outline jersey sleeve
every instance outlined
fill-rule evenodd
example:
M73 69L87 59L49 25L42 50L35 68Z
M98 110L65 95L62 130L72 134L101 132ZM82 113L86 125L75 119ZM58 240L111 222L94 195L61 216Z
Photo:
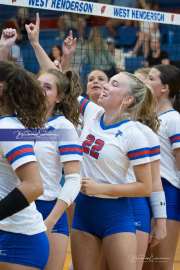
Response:
M60 157L60 160L63 164L63 162L72 161L76 161L74 160L81 161L82 159L83 153L82 146L79 139L77 132L74 126L73 126L69 121L68 126L66 122L66 126L63 131L60 138L58 145L58 149Z
M3 153L4 156L12 167L14 171L15 170L19 167L27 163L34 161L36 161L36 158L34 153L33 144L32 142L24 142L26 141L20 142L19 141L17 142L8 141L4 142L5 141L1 142L1 146Z
M151 161L160 160L160 143L158 135L154 133L151 129L148 129L149 132L147 133L147 137L150 148L150 159Z
M146 138L148 141L150 149L150 159L151 161L160 160L160 143L158 135L150 128L147 126L138 122L137 121L137 125L140 130L146 137Z
M127 150L126 148L128 158L130 162L130 166L134 166L144 164L151 162L150 157L150 147L148 141L142 132L138 129L134 127L133 126L127 133Z
M80 112L83 118L83 122L86 122L90 119L98 112L103 110L103 108L97 105L93 102L88 99L81 96L80 97L79 95L78 100L80 104Z
M177 113L172 115L174 116L170 118L172 119L168 119L167 126L168 124L167 129L168 135L171 145L172 149L175 149L180 148L180 115L177 111Z

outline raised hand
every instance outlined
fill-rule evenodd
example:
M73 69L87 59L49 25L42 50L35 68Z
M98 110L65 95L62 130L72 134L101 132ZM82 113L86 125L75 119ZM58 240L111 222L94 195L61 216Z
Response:
M64 41L63 48L63 55L68 56L69 56L73 55L76 49L77 45L77 38L74 38L73 35L72 31L70 30L68 35Z
M39 44L39 38L40 22L39 13L36 13L36 20L34 25L34 23L30 23L28 26L26 23L25 27L28 35L28 38L30 42L32 45L35 44Z
M7 49L13 46L17 38L17 34L16 29L8 28L6 29L4 29L1 36L0 42L0 46L4 48L8 48Z

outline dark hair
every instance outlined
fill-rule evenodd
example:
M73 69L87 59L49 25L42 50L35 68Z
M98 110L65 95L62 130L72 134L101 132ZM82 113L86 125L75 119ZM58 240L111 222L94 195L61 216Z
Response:
M39 84L33 76L18 65L7 61L0 61L0 80L3 84L2 94L0 97L0 105L3 112L3 109L9 113L15 114L25 127L30 128L37 128L42 127L45 121L46 115L46 99L42 90Z
M172 99L173 101L173 106L179 113L180 111L180 69L173 65L164 65L160 64L162 65L155 65L154 68L158 70L160 72L160 76L161 82L165 85L167 84L169 88L169 99Z
M57 48L60 52L60 54L61 58L63 54L61 45L54 45L51 50L50 55L49 53L49 57L53 62L55 59L53 55L53 51L52 53L53 48Z
M56 82L58 93L59 94L61 99L60 103L57 103L54 109L54 114L59 113L63 113L64 116L75 125L77 126L79 123L79 115L80 111L79 110L79 103L77 99L80 94L81 94L82 90L79 77L74 71L70 71L70 70L63 73L60 71L55 69L51 69L46 72L50 74L54 75L57 80Z

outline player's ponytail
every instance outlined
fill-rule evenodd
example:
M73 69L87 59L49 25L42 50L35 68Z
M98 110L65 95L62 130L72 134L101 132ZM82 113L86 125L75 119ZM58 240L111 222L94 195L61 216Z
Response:
M157 106L157 104L154 96L150 88L143 82L134 75L126 72L125 73L129 78L130 87L130 91L133 97L134 97L134 101L128 108L128 112L133 120L138 121L150 127L153 131L157 132L157 131L159 127L159 122L156 110Z
M55 108L54 109L54 114L58 113L62 113L65 117L75 125L77 126L79 122L79 104L77 98L80 94L81 94L82 90L80 82L79 77L74 71L67 71L64 73L54 69L52 69L47 71L47 73L52 74L56 77L56 83L58 91L58 93L60 97L60 102L56 104Z

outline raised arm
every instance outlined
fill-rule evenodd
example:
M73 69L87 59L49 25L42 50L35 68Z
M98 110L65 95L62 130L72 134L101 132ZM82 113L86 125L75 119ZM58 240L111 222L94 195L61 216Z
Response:
M63 48L63 54L61 62L62 69L65 70L69 69L70 68L71 60L76 50L77 44L77 39L73 37L73 35L72 31L69 31L69 33L65 40L64 39Z
M33 48L38 62L41 68L41 69L45 70L52 69L58 69L55 64L49 57L45 51L40 44L39 41L40 21L39 15L37 12L36 16L36 20L35 24L32 23L28 25L25 25L29 40ZM69 68L71 59L73 54L76 49L76 39L72 37L72 32L71 30L68 36L65 40L63 46L63 53L61 65L60 70L65 70Z
M36 13L36 19L35 24L31 23L28 26L26 23L25 27L28 35L28 38L33 48L38 62L41 68L41 69L45 70L52 69L58 69L48 56L44 49L41 46L39 42L39 36L40 22L39 13Z
M10 55L10 51L15 42L17 37L17 33L15 29L9 28L5 29L4 29L1 36L0 43L0 59L1 61L5 60L9 60L8 59Z

